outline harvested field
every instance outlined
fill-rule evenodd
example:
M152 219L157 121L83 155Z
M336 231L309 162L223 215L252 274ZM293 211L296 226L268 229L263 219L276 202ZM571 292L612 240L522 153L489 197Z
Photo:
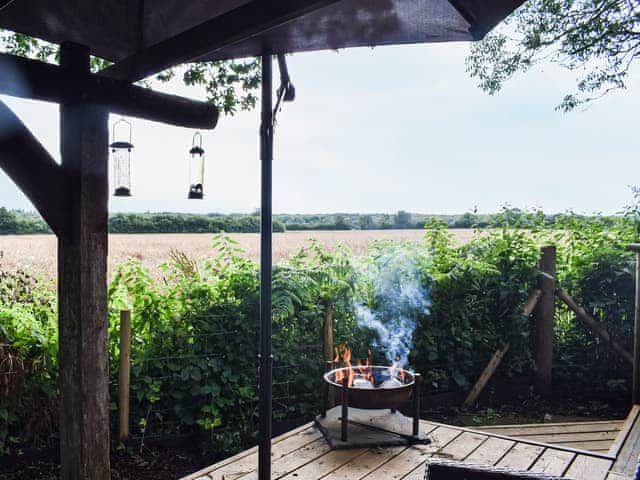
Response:
M126 260L132 258L138 259L155 274L159 274L157 267L168 259L169 253L172 248L183 251L192 257L201 260L213 254L212 246L213 234L110 234L109 271L113 272L114 267ZM299 231L274 234L274 261L278 262L289 257L313 238L331 248L339 244L345 244L357 255L364 255L373 241L380 240L405 241L419 242L423 237L424 230L410 230L325 231ZM10 270L23 269L30 273L48 278L56 278L56 253L57 245L55 237L51 235L32 235L30 236L0 236L1 267ZM258 260L259 255L259 234L228 234L237 241L248 257ZM458 241L464 242L473 237L475 231L468 229L450 230Z

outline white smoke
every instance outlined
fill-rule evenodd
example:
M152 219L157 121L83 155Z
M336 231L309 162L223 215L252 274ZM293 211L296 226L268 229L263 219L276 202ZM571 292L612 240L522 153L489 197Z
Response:
M373 289L373 309L361 304L356 304L356 313L359 326L372 330L377 334L371 347L384 351L389 365L396 367L405 367L413 344L413 334L416 324L416 319L419 315L428 314L430 305L429 291L420 277L420 256L414 247L403 245L386 247L365 272Z

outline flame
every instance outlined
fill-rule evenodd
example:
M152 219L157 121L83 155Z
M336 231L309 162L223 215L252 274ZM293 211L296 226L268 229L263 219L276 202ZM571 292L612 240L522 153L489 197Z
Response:
M375 381L374 370L372 366L372 353L370 349L364 363L360 360L356 360L357 368L352 368L352 350L345 344L340 344L335 350L335 356L333 360L334 368L339 369L341 361L344 368L335 372L334 381L341 385L345 377L345 371L348 378L348 386L352 388L356 376L363 378L375 385ZM402 383L406 383L406 371L400 365L400 357L398 356L389 368L389 372L392 377L397 377Z
M337 367L341 359L344 364L348 377L348 385L350 388L353 384L355 377L355 372L352 368L351 358L352 352L346 344L341 344L336 349L336 356L334 359L334 366ZM339 370L336 372L335 379L336 383L342 383L345 375L343 370Z
M373 384L374 384L374 380L373 369L371 366L371 350L368 350L368 354L365 361L366 363L363 365L360 359L356 362L361 376Z

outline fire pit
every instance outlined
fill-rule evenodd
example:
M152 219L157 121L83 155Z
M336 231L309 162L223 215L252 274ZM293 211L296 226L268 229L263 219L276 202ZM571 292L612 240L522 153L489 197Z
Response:
M395 409L409 401L416 384L416 377L420 378L420 374L414 374L398 368L395 372L392 367L380 366L370 366L366 368L367 374L360 373L363 367L345 367L332 370L324 374L324 381L328 384L329 394L351 407L365 409Z
M346 360L347 366L340 368L333 368L336 362L327 362L328 370L324 377L325 387L323 409L316 422L326 439L333 448L356 448L366 446L381 446L404 445L416 443L428 443L426 437L420 434L419 425L421 374L409 372L397 366L370 366L368 360L366 365L350 366L350 353ZM407 404L411 401L412 418L408 418L398 411ZM350 439L350 425L354 438ZM341 406L332 408L336 403Z

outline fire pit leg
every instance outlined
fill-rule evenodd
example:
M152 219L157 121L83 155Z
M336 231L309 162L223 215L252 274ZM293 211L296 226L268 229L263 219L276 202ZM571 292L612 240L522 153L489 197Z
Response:
M421 392L422 378L421 374L416 373L414 377L413 402L413 408L414 412L413 421L413 436L416 437L419 435L420 405L420 396Z
M330 392L329 385L326 381L324 384L324 392L322 409L321 416L322 418L326 418L326 413L329 408L329 398ZM333 361L326 361L326 372L332 371L333 367Z
M349 387L349 379L347 374L343 379L342 386L342 409L341 422L341 440L344 442L348 441L348 409L349 397L348 393Z

